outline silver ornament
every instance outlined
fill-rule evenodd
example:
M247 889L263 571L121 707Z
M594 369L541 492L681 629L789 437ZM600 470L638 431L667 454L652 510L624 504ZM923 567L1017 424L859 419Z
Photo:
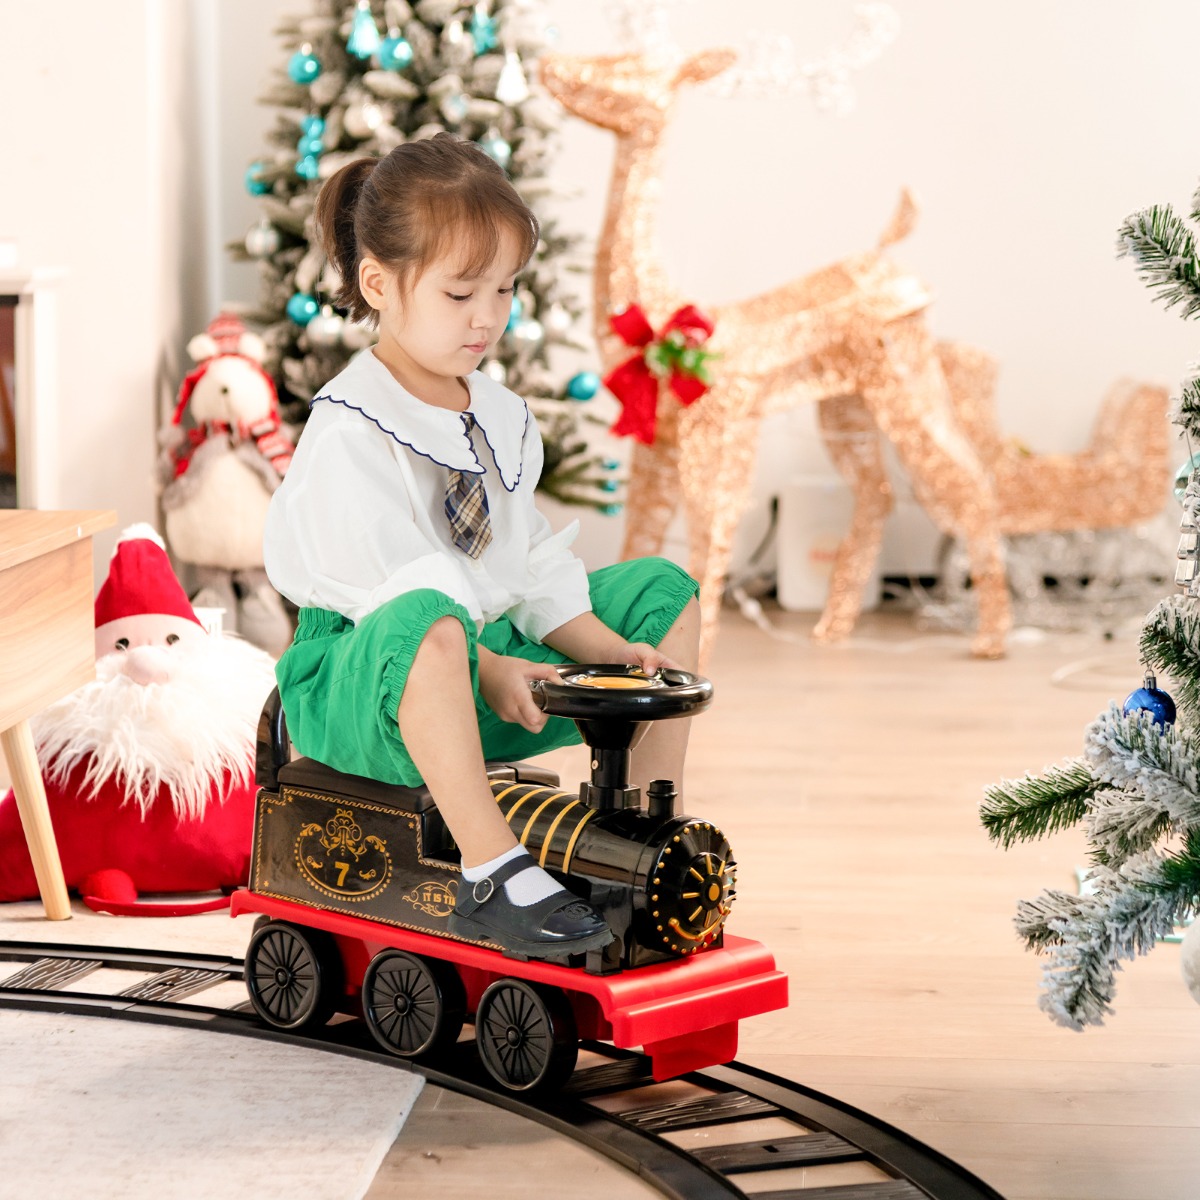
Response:
M512 337L518 341L530 345L534 345L540 342L544 336L544 331L540 322L535 319L523 319L515 324L510 331Z
M493 359L487 361L481 366L480 370L494 381L503 385L506 381L507 377L507 370L503 363L498 360Z
M333 311L332 306L326 305L317 316L310 321L305 328L305 334L310 344L319 347L332 347L340 344L346 323L342 317Z
M247 253L257 259L263 259L269 257L278 251L282 242L279 231L272 223L265 219L251 227L247 233L244 242Z
M373 101L353 104L346 109L344 117L344 127L355 138L364 139L370 136L382 123L384 116L381 106Z
M572 328L573 319L569 311L562 305L558 303L553 303L548 311L545 324L552 333L559 335L565 334Z

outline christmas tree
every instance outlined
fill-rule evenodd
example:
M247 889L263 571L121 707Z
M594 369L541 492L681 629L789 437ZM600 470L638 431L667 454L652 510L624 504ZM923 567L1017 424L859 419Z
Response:
M288 20L279 30L286 54L262 102L279 108L268 151L248 168L245 186L262 203L263 217L231 251L239 259L259 259L262 271L262 301L241 315L260 327L268 352L267 368L279 384L283 417L295 427L303 423L315 390L340 371L353 353L374 342L373 331L350 322L330 303L337 290L336 270L326 261L310 219L321 182L353 158L384 155L400 143L445 131L476 141L503 168L540 220L542 241L519 281L507 333L482 369L526 398L539 422L546 453L541 489L564 502L590 504L615 514L618 462L592 451L587 426L605 424L578 403L592 398L601 382L591 369L557 376L550 356L556 347L586 352L574 334L582 312L566 277L587 268L574 237L561 231L546 206L553 193L546 177L560 118L557 107L529 81L527 72L545 46L547 30L539 0L416 0L314 0L310 14Z
M1040 1006L1060 1023L1079 1030L1111 1013L1116 973L1122 962L1147 952L1200 911L1200 630L1198 555L1200 524L1200 454L1194 454L1187 467L1176 578L1184 593L1161 600L1143 625L1139 646L1148 671L1144 686L1102 714L1086 729L1084 756L1041 773L989 787L980 813L990 837L1005 847L1083 823L1092 865L1079 895L1052 889L1019 904L1015 925L1029 948L1047 955ZM1118 255L1132 258L1141 277L1168 308L1179 306L1185 319L1200 314L1200 263L1192 230L1169 206L1155 206L1130 216L1119 231ZM1200 373L1194 372L1182 385L1174 416L1192 445L1200 434ZM1178 704L1157 685L1153 670L1170 677ZM1200 190L1193 198L1189 220L1200 223Z

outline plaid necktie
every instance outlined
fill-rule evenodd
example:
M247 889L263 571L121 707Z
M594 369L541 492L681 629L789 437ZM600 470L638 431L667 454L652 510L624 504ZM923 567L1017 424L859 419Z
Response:
M488 504L481 474L450 469L445 501L445 508L453 540L457 547L473 559L477 559L491 542L493 537ZM462 414L468 438L476 422L472 414L466 411Z

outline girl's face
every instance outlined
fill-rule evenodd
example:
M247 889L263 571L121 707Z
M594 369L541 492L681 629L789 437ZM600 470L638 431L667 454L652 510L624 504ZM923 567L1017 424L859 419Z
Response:
M466 279L452 256L432 262L415 281L407 295L402 296L395 276L370 257L360 265L360 286L369 304L379 312L380 338L376 353L408 389L424 400L445 395L445 384L473 372L504 331L510 316L519 252L515 235L505 230L496 259L479 277Z

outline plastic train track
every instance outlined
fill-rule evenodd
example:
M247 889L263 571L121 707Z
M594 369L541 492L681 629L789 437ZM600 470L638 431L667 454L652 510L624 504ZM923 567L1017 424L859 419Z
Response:
M464 1042L437 1070L380 1052L361 1020L336 1020L315 1035L295 1036L266 1027L228 984L241 984L244 968L241 959L174 952L20 942L0 942L0 1007L156 1022L281 1041L417 1071L434 1084L500 1106L592 1148L676 1200L853 1200L1004 1200L997 1191L945 1156L874 1117L791 1081L736 1063L695 1072L666 1084L655 1084L644 1056L585 1041L583 1061L562 1091L543 1100L497 1091L478 1064L473 1043ZM762 1171L858 1162L874 1181L770 1190ZM131 982L119 991L87 991L88 977L103 968L107 981ZM225 1003L204 1004L204 993L219 990ZM738 1179L754 1181L750 1194L739 1187ZM708 1146L690 1145L703 1130Z

